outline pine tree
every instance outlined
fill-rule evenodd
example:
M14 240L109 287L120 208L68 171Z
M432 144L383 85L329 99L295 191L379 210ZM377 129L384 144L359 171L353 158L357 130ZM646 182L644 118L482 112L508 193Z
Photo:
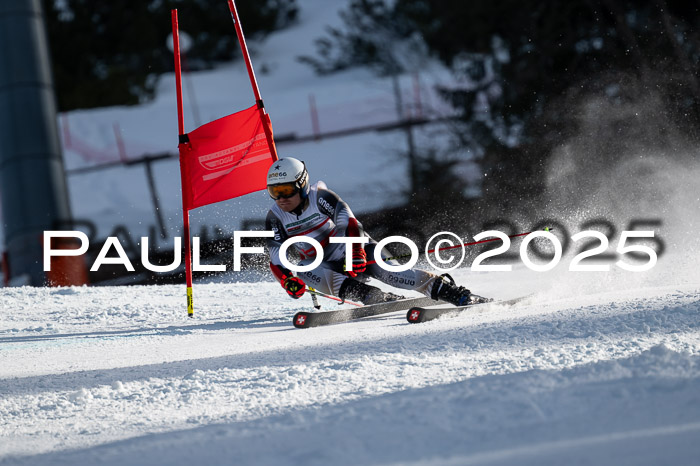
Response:
M459 86L441 89L441 94L459 111L461 123L453 135L460 145L483 153L482 168L486 175L483 190L486 196L516 199L537 194L543 190L546 162L551 152L577 130L577 108L589 99L599 99L618 106L646 92L660 96L664 122L682 129L688 137L698 137L696 129L700 120L700 33L696 27L700 22L700 9L694 4L680 0L573 0L565 2L545 2L538 0L465 1L461 0L354 0L343 14L344 25L318 40L318 56L303 58L320 72L330 72L354 66L367 66L381 72L397 65L394 55L378 52L409 41L422 41L428 53L439 58L453 73Z
M233 60L240 54L227 4L220 0L150 0L144 1L122 0L99 1L87 0L43 0L58 102L60 112L80 108L138 104L152 98L159 75L173 69L173 57L165 42L171 32L170 10L177 7L180 18L180 26L193 40L192 48L188 52L188 64L191 69L211 68L215 63ZM255 39L290 24L296 19L297 8L294 0L238 0L237 5L247 37Z

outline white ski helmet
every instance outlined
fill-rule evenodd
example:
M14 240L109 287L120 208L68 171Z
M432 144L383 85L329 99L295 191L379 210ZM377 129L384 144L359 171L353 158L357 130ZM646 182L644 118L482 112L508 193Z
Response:
M291 197L297 193L300 193L302 200L309 196L309 177L304 162L294 158L287 157L279 159L271 165L268 171L267 178L267 187L269 195L275 200L281 197L286 198Z

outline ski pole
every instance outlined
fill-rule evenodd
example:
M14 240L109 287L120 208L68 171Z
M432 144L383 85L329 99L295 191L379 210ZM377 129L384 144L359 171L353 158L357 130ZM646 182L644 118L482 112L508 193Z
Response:
M319 296L337 301L341 304L346 303L351 304L355 306L361 307L363 305L357 303L345 300L341 300L340 298L320 292L311 287L307 287L307 291L313 295L311 296Z
M453 249L460 247L470 246L494 241L499 241L501 238L494 238L475 242L463 243L458 245L445 247L438 249L437 250L438 251ZM382 259L385 261L394 260L412 256L408 253ZM508 238L513 238L527 235L535 231L527 232L508 236ZM376 260L370 260L372 261L367 261L367 265L376 263ZM436 249L432 249L427 251L428 254L435 252ZM551 231L554 229L546 227L543 231Z
M312 299L313 305L315 309L319 310L321 309L321 305L318 300L317 295L312 293L313 294L310 294Z

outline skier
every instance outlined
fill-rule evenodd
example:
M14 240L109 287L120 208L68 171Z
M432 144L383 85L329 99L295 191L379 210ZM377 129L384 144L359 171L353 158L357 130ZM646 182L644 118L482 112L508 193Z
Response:
M470 303L471 292L464 287L456 286L453 279L447 274L441 276L418 269L411 269L400 272L387 271L375 263L368 264L367 257L374 257L374 250L377 243L370 238L345 202L321 181L310 186L309 176L304 163L294 158L281 158L270 167L267 176L267 191L275 203L269 211L266 220L266 230L274 232L274 237L268 240L271 271L291 298L299 299L306 291L306 284L324 293L368 304L397 300L404 297L384 291L365 283L373 278L401 289L416 290L433 299L446 301L458 306ZM279 252L282 243L291 236L305 236L313 238L321 244L324 254L323 262L315 269L295 275L281 264ZM330 243L329 238L334 236L357 237L366 236L370 241L365 244L353 243L352 248L352 270L344 270L346 245L342 243ZM316 251L310 243L298 242L293 245L301 257L300 265L308 265L315 259ZM393 261L385 261L391 265L399 265Z

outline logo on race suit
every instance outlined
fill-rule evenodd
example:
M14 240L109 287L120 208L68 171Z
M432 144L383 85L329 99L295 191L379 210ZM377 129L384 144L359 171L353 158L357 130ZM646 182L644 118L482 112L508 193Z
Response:
M329 202L324 199L320 197L319 196L318 202L321 206L325 208L331 215L335 215L335 209Z
M405 284L411 286L415 286L416 283L415 280L408 279L403 277L399 277L392 275L390 275L385 278L390 282L392 282L398 284Z
M274 226L273 225L272 230L274 234L274 239L278 241L282 240L281 239L281 235L280 235L278 227Z
M314 274L314 273L310 271L303 274L302 275L303 277L309 281L312 281L316 283L320 283L321 281L321 277L317 275Z

